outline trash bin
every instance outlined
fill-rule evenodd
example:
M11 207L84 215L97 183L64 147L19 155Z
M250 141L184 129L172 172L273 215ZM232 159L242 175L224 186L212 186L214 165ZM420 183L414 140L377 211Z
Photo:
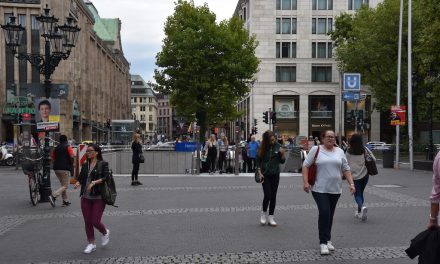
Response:
M383 168L394 168L394 150L392 149L382 150L383 156Z

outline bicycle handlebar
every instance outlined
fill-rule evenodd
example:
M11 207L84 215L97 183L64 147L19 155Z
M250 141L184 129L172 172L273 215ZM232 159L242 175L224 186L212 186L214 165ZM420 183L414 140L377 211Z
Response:
M23 157L23 159L31 161L41 161L43 158L43 156L40 157L36 159L34 159L27 157Z

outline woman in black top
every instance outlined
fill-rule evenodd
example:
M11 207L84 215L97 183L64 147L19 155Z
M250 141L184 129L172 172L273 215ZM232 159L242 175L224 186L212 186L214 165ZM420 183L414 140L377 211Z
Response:
M133 167L131 177L132 177L132 181L131 185L134 186L138 185L142 185L142 183L138 181L138 177L139 167L141 161L139 157L140 156L142 152L142 148L140 134L136 133L135 133L133 137L133 141L131 146L132 152L132 161Z

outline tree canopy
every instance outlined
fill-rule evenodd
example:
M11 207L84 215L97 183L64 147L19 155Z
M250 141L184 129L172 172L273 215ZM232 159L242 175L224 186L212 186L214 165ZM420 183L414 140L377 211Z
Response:
M391 105L396 104L397 78L398 43L400 0L385 0L375 8L364 7L353 15L345 13L337 17L335 21L335 29L330 35L336 46L335 53L341 70L345 72L358 72L362 74L362 82L371 86L371 90L377 101L379 110L384 111L389 110ZM413 46L413 69L415 86L413 90L414 100L414 111L416 120L427 120L428 94L434 96L434 106L440 105L440 87L439 83L440 61L440 54L437 49L440 45L440 39L438 35L440 31L440 2L433 0L413 0L413 28L412 32ZM407 39L408 33L407 6L405 6L403 26L401 87L401 104L405 106L407 98Z
M243 22L237 17L217 23L215 14L210 11L207 5L201 6L195 6L193 1L187 1L179 0L176 4L174 14L167 18L164 29L165 33L162 49L156 56L156 63L158 67L155 71L155 78L156 82L155 89L162 93L169 94L171 103L176 109L179 115L184 117L191 121L196 121L201 128L201 133L203 137L207 127L237 117L236 102L249 92L249 86L254 82L254 75L257 71L259 62L255 55L257 44L254 36L250 36L247 30L243 26Z

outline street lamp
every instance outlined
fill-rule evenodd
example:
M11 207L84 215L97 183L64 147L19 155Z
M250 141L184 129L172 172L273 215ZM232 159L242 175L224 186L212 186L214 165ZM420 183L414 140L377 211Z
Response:
M45 41L45 51L44 55L37 54L17 53L17 49L21 45L21 41L25 28L16 22L16 16L11 16L7 24L1 26L5 35L6 44L17 59L29 61L44 77L45 97L50 98L50 87L51 82L50 78L61 60L66 60L69 56L73 47L75 46L80 29L75 23L72 17L66 18L65 24L61 26L57 24L59 20L53 16L47 4L41 15L36 18L40 23L40 32ZM45 131L45 137L43 167L43 177L40 190L40 202L48 202L48 196L51 195L50 174L50 161L49 132Z

